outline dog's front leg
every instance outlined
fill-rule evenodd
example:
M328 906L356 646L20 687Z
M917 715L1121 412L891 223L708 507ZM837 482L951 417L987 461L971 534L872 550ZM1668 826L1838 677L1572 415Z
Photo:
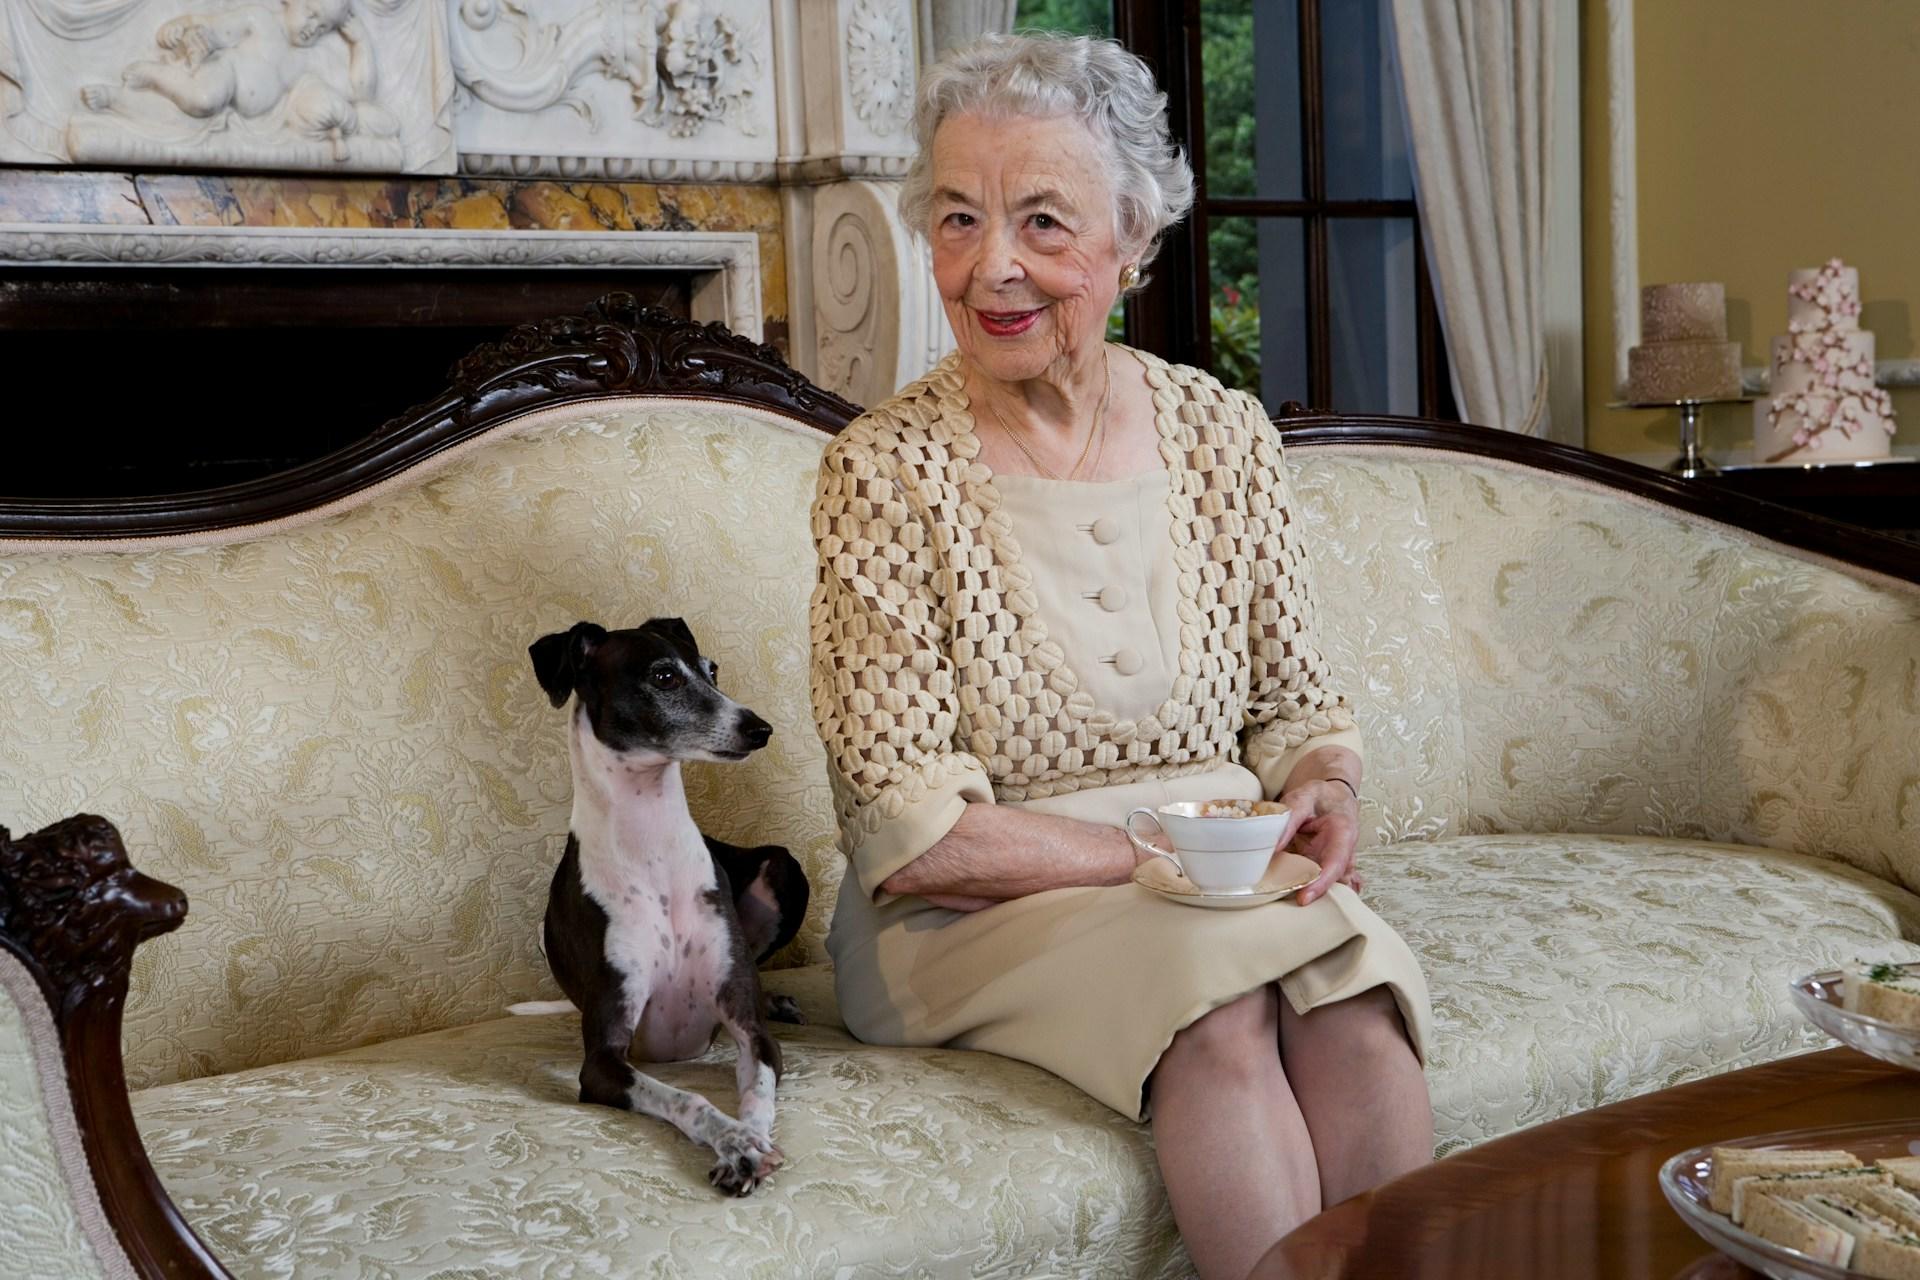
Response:
M620 1012L584 1010L583 1031L586 1054L581 1073L581 1101L633 1111L668 1122L694 1142L712 1149L719 1158L708 1178L716 1187L733 1195L746 1195L780 1162L769 1135L726 1115L702 1096L674 1087L636 1070L626 1058L634 1030L634 1019Z
M782 1066L781 1050L760 1019L758 993L756 989L744 998L728 1002L733 1007L722 1011L722 1021L737 1047L736 1081L738 1090L740 1121L757 1140L765 1145L768 1156L756 1174L756 1178L766 1178L783 1162L784 1157L772 1138L775 1114L775 1093Z

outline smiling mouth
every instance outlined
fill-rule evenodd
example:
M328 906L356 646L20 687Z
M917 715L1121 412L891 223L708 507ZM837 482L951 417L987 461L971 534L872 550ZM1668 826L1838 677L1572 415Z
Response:
M975 314L981 327L989 334L997 336L1009 336L1023 332L1033 324L1045 308L1036 308L1029 310L1006 312L990 312L976 309Z

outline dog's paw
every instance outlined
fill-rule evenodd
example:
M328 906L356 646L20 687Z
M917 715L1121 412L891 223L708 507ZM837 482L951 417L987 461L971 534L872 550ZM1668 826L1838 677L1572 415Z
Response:
M807 1021L798 1004L790 995L773 995L769 997L767 1018L771 1020L800 1025L804 1025Z
M719 1158L709 1175L709 1183L724 1194L739 1197L748 1195L783 1163L783 1155L770 1139L761 1138L742 1126L719 1137L713 1145Z

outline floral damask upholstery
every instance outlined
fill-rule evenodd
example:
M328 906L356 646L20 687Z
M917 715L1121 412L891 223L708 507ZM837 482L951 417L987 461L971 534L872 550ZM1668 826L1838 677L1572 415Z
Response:
M161 1177L190 1221L238 1276L377 1275L1158 1276L1188 1273L1145 1131L1042 1070L987 1054L863 1047L838 1027L824 965L769 974L769 988L795 995L812 1024L776 1027L786 1061L776 1132L790 1162L747 1202L714 1197L703 1180L710 1156L657 1121L577 1104L578 1018L501 1019L321 1058L154 1088L135 1097L136 1114ZM1608 836L1472 836L1399 845L1370 854L1368 898L1427 961L1438 1032L1430 1072L1441 1152L1577 1109L1818 1045L1819 1037L1789 1008L1784 982L1803 968L1892 950L1898 933L1920 934L1920 898L1829 860L1721 845ZM730 1105L733 1050L723 1044L696 1062L649 1068L662 1079Z
M1311 540L1328 660L1355 675L1355 701L1369 752L1364 822L1370 842L1492 831L1591 831L1722 840L1829 856L1920 890L1920 745L1911 729L1920 713L1920 586L1865 580L1736 531L1562 477L1418 450L1324 446L1293 451L1294 493Z
M107 1227L94 1199L84 1202L71 1183L85 1162L72 1112L61 1093L64 1072L58 1071L57 1038L50 1010L32 976L9 952L0 948L0 1186L4 1187L6 1212L0 1214L0 1274L48 1280L92 1280L130 1275L125 1258L117 1250L103 1263L84 1221L91 1215L98 1229Z
M112 817L141 868L188 890L186 926L138 951L125 1038L136 1108L163 1181L237 1274L443 1275L869 1275L1184 1274L1145 1133L1037 1069L983 1055L860 1047L837 1025L821 941L843 870L807 694L808 505L824 438L773 415L720 405L631 399L540 412L307 522L122 549L0 546L0 705L35 732L0 735L0 822L25 830L81 810ZM1844 572L1734 531L1523 468L1402 449L1320 446L1288 455L1329 662L1345 679L1366 741L1366 894L1426 965L1437 1019L1431 1074L1442 1151L1666 1084L1815 1046L1783 996L1792 974L1855 957L1920 956L1920 838L1920 591ZM701 1152L648 1120L574 1104L578 1025L570 1018L501 1019L505 1003L554 994L535 941L570 802L562 723L531 680L526 644L583 617L625 625L655 614L683 615L721 666L723 685L775 725L773 743L745 765L689 768L695 814L716 836L793 847L815 885L809 920L768 985L799 993L814 1023L779 1030L789 1053L778 1131L791 1163L751 1201L712 1198ZM659 1072L731 1106L730 1048ZM17 1033L0 1015L0 1094L30 1106ZM50 1217L33 1248L71 1229Z

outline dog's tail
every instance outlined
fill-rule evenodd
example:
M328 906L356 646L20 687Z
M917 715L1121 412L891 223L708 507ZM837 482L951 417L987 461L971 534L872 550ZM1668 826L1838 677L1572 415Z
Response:
M578 1009L570 1000L559 1000L522 1002L509 1005L506 1010L509 1014L519 1016L540 1016L574 1012Z

